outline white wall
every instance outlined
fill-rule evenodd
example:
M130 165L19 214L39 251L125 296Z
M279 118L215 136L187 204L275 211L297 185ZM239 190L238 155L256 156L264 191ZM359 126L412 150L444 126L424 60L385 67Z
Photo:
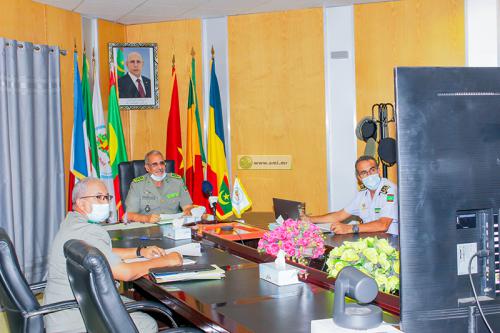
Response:
M357 190L357 184L354 172L354 163L356 159L357 149L355 132L356 120L355 54L354 45L354 23L353 6L342 6L336 7L324 8L325 42L325 88L326 104L327 160L329 203L330 211L339 210L346 206L354 196Z
M232 182L231 161L231 155L230 136L231 132L230 123L229 81L228 52L227 16L222 18L202 19L202 52L203 74L204 108L203 112L204 124L204 141L207 145L209 105L209 100L211 65L211 50L213 45L215 52L215 58L216 72L220 90L223 118L225 131L226 157L230 187Z
M500 63L499 58L498 46L499 30L499 0L466 0L464 5L465 11L466 59L467 66L472 67L496 67Z

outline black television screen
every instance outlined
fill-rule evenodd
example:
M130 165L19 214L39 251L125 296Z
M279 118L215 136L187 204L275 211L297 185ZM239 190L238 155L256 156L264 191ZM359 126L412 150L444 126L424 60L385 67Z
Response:
M498 231L496 224L500 203L500 68L403 68L395 69L397 133L401 271L401 312L402 328L404 332L468 332L469 328L482 332L488 331L476 308L468 276L468 260L474 252L486 248L491 251L489 256L473 262L473 278L485 315L494 331L500 331L500 299L498 292Z

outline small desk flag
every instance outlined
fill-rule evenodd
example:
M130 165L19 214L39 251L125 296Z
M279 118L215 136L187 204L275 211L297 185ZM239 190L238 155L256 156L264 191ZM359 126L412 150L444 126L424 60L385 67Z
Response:
M234 183L233 189L231 197L232 205L232 210L237 218L240 218L243 213L249 209L253 205L238 177L236 177Z

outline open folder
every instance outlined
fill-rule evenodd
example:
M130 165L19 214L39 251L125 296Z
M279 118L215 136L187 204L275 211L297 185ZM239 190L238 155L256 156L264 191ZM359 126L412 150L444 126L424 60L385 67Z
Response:
M181 281L196 280L207 280L222 279L225 275L225 271L216 265L192 264L194 265L167 267L150 269L150 275L156 283L161 283Z

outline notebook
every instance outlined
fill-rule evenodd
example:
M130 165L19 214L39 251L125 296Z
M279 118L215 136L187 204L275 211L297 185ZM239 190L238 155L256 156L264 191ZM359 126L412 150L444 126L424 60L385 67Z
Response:
M220 268L216 265L192 264L193 265L183 266L167 267L150 269L150 275L156 283L160 283L195 280L207 280L222 279L225 275L225 271Z

